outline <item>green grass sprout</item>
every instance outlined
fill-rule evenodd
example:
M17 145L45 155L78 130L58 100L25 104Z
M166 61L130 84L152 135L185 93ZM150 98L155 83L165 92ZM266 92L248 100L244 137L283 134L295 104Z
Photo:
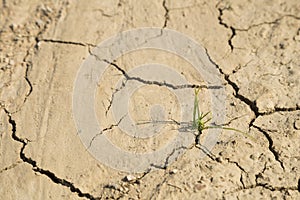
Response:
M229 127L225 127L221 125L206 125L212 118L205 119L207 115L211 113L209 112L205 113L200 112L199 105L198 95L200 91L200 88L196 88L194 91L194 99L193 118L193 128L196 129L197 129L199 135L201 135L203 131L204 130L214 128L222 129L227 130L231 130L240 133L254 141L256 141L256 139L251 136L247 133L237 129Z

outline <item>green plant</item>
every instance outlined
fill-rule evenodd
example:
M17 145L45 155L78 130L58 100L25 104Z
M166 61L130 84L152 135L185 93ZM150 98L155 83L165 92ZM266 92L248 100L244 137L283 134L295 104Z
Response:
M233 128L229 127L225 127L221 125L205 125L213 118L204 119L210 112L205 113L200 112L199 105L198 95L200 90L200 88L198 88L194 90L194 100L193 119L193 128L198 130L198 135L202 134L202 131L206 129L215 128L223 129L226 130L230 130L235 131L241 133L252 140L255 141L255 140L253 137L246 133L240 130Z

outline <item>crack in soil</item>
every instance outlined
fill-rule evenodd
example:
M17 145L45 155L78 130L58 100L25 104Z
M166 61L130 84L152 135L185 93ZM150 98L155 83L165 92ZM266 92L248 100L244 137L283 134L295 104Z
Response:
M149 80L145 80L139 77L129 76L125 71L125 70L120 67L116 64L105 59L104 59L100 61L103 61L119 70L126 79L126 81L131 80L140 82L146 85L152 85L163 86L168 87L174 90L180 89L193 88L197 88L214 89L218 89L222 87L220 86L209 86L203 85L189 84L179 85L175 85L165 82L153 81Z
M192 148L194 147L200 150L213 161L215 161L219 163L223 163L222 162L220 157L218 157L212 153L209 149L200 143L200 139L201 133L197 132L199 133L195 135L195 139L194 146Z
M246 97L240 94L239 93L239 88L237 85L237 84L230 80L229 75L224 73L222 69L212 60L207 51L207 49L206 48L206 52L209 59L216 67L219 71L224 77L227 83L234 89L235 93L233 94L236 98L240 100L249 106L252 111L254 112L255 116L250 122L249 125L249 129L252 127L254 127L260 131L265 137L268 140L269 144L269 149L274 156L276 161L279 162L283 170L285 170L283 163L284 162L279 159L279 154L274 148L273 141L271 137L263 130L261 128L254 125L255 120L259 117L257 116L263 115L263 114L258 112L258 108L256 104L256 101L252 101ZM292 110L294 109L280 109L288 111Z
M271 114L275 112L289 112L296 111L300 110L300 106L297 105L296 107L284 108L286 107L275 107L275 111L268 114Z
M59 44L74 45L82 46L86 47L87 46L96 47L96 45L89 43L78 42L70 41L61 40L51 39L41 39L37 37L36 38L36 42L37 44L41 42L55 43Z
M248 174L245 170L240 164L239 166L239 163L235 161L231 161L229 158L225 158L225 160L229 163L236 165L241 171L247 174Z
M195 142L195 147L199 149L204 153L213 161L220 163L222 163L222 162L221 158L216 156L204 146L200 144L199 139L196 138L200 135L199 133L196 137ZM243 187L244 190L245 186L243 179L243 174L244 172L247 176L248 178L248 172L245 171L245 170L238 162L230 160L229 158L225 158L225 159L228 163L233 164L240 169L241 173L240 177L240 181Z
M223 21L223 17L222 19L224 13L223 12L224 10L228 10L230 8L217 8L219 4L221 2L217 3L216 7L218 10L219 13L218 18L219 24L226 28L226 29L230 29L231 33L231 34L228 40L228 45L230 46L231 52L234 50L234 47L232 42L233 38L237 35L236 31L248 31L253 28L256 27L263 25L269 24L270 25L275 25L279 23L280 21L286 17L290 17L296 19L296 20L300 20L300 17L298 16L293 15L289 14L283 15L278 18L273 20L274 21L267 22L263 22L255 24L253 24L248 27L243 29L241 28L236 28L230 25L229 25Z
M221 160L217 157L209 150L204 146L201 144L200 143L199 137L200 135L199 133L197 136L196 134L195 140L195 144L194 146L200 150L206 155L213 161L215 161L221 163Z
M219 14L218 18L219 22L219 24L223 26L227 29L230 29L231 33L231 34L228 40L228 45L230 46L231 52L233 51L234 47L232 43L233 38L236 36L236 31L234 27L230 26L224 22L222 18L223 14L223 10L227 9L226 8L224 9L218 8Z
M98 61L107 63L108 64L111 66L115 67L117 70L121 72L124 77L125 77L126 81L131 80L140 82L147 85L152 85L163 86L168 87L174 90L181 89L191 88L192 89L196 88L215 89L219 89L223 87L219 86L210 86L202 85L190 84L178 85L174 85L170 83L164 82L155 81L145 80L139 77L129 76L127 72L116 64L116 63L110 61L106 59L102 59L97 56L97 55L92 53L89 48L89 51L90 55L94 56Z
M27 163L32 166L32 170L36 172L46 176L56 183L69 188L73 192L77 193L79 197L85 197L89 199L98 199L87 193L83 193L80 189L74 186L74 184L64 179L59 178L52 172L38 167L36 162L30 158L26 157L24 150L29 140L20 138L16 134L16 122L12 119L11 115L12 113L8 112L4 107L4 110L8 116L9 122L12 127L12 138L23 145L20 151L20 157L22 161ZM273 141L269 135L262 129L254 125L253 124L257 117L264 114L258 112L258 108L255 101L253 102L249 99L244 96L239 94L239 88L236 83L232 82L229 78L229 75L224 74L221 68L213 62L224 77L228 84L232 86L235 92L234 96L242 101L248 105L255 114L256 117L250 122L249 128L252 126L262 132L269 142L269 149L273 154L276 160L280 163L282 168L284 169L283 162L279 160L279 154L275 150L273 145ZM164 86L169 87L173 89L190 88L202 87L197 85L190 85L178 86L163 82L151 81L144 80L138 77L131 77L122 69L112 62L106 61L111 65L117 68L124 76L128 80L133 80L141 82L145 84L152 84L160 86ZM272 191L276 191L297 190L300 192L300 178L296 187L274 187L270 185L261 183L256 183L254 186L244 187L244 189L250 189L256 187L263 187ZM232 42L233 39L236 35L236 31L244 31L241 29L236 29L232 26L228 26L222 19L223 9L219 9L219 23L226 28L231 30L231 35L227 42L232 52L234 48ZM49 39L38 39L38 36L36 39L37 44L40 42L45 42L63 44L72 45L87 46L91 46L95 47L95 45L87 43L76 42L59 40ZM29 71L31 66L31 62L26 64L25 80L29 86L29 90L24 101L24 104L27 98L32 92L33 88L28 76ZM166 0L164 0L162 4L165 10L165 19L164 23L163 28L167 27L167 25L169 18L169 10L166 5ZM167 177L165 177L161 183L156 186L155 190L153 195L158 194L163 184L167 182ZM275 108L275 112L282 111L289 111L300 110L299 106L294 108ZM165 165L162 169L166 169L170 158L174 153L175 151L168 156L166 160ZM229 162L234 164L241 170L245 172L243 168L236 162L225 159ZM106 129L108 130L113 128L113 126L118 126L121 120L116 124L118 125L114 124L107 128ZM251 26L249 29L255 26L268 23L268 22L263 23ZM270 22L270 24L278 23L277 22L282 19L278 19L278 21ZM110 104L111 105L113 101L113 95ZM292 17L299 19L295 16ZM101 130L105 132L105 129ZM217 160L214 157L213 160ZM5 6L5 1L3 0ZM212 62L211 58L209 58ZM119 91L115 91L115 93Z
M230 194L238 192L244 190L255 189L253 188L261 187L265 189L269 190L273 192L275 191L284 192L291 190L293 191L298 190L297 187L298 186L283 187L279 187L273 186L269 184L265 183L256 183L256 184L245 187L244 188L235 190L225 194Z
M253 189L257 187L261 187L268 190L273 191L271 192L277 191L282 192L286 192L290 190L296 191L294 190L296 190L300 192L300 178L298 181L298 186L279 187L273 186L267 183L259 183L259 181L258 179L263 177L262 175L265 171L267 169L266 162L265 165L262 171L255 175L255 184L244 187L240 189L237 189L233 191L227 193L225 194L230 194L235 193L240 191L245 190Z
M17 161L16 163L11 164L11 165L4 168L0 170L0 174L4 172L5 171L7 171L14 168L21 163L21 161Z
M207 49L205 49L207 55L211 63L212 62L218 70L224 77L225 81L234 89L235 93L232 95L238 99L243 102L250 107L250 109L254 112L255 116L254 120L260 115L262 115L258 112L258 108L256 104L256 101L252 101L248 98L240 94L239 93L239 86L238 88L237 84L230 80L229 75L224 73L223 71L216 62L213 61L209 54ZM251 121L249 127L249 129L252 125L254 121Z
M28 97L29 97L33 90L33 87L31 82L28 77L29 75L29 71L32 66L32 62L27 60L27 59L30 54L30 49L31 49L30 47L28 51L27 49L27 52L23 60L24 63L25 61L26 65L25 75L24 77L29 87L29 91L27 93L23 102L24 105L25 103L26 102Z
M166 87L170 88L174 90L181 89L185 89L189 88L193 89L196 88L215 89L219 89L222 87L220 86L210 86L202 85L190 84L178 85L174 85L170 83L164 82L155 81L151 80L145 80L139 77L129 76L127 72L116 64L116 63L110 61L106 59L102 59L100 58L95 54L94 54L89 50L90 55L94 56L98 61L104 62L115 68L119 71L121 72L121 73L125 78L125 80L120 87L114 90L111 97L109 101L109 104L105 112L107 116L107 114L111 107L113 102L114 96L115 96L117 92L121 91L121 89L125 87L126 84L128 80L136 81L140 82L146 85L156 85L162 87Z
M163 0L163 1L162 5L165 10L164 19L165 17L164 23L162 29L166 28L167 26L167 25L169 18L169 10L166 5L166 0Z
M115 95L125 87L125 83L128 81L126 79L124 83L123 81L121 85L118 89L117 87L112 94L110 99L108 99L109 103L108 107L106 108L105 109L105 115L107 116L108 113L113 103L113 102ZM105 108L105 105L104 106Z
M221 126L228 126L233 122L240 119L241 118L245 117L247 115L246 114L232 118L227 122L222 124L219 125Z
M256 101L251 101L250 99L243 95L239 94L239 88L237 84L230 80L230 76L229 74L225 74L218 64L212 60L209 54L207 49L205 47L206 53L209 59L215 66L218 70L224 77L225 81L234 89L235 93L233 94L234 96L235 97L249 106L252 111L255 115L255 117L250 121L249 126L249 130L251 126L252 127L256 119L260 116L270 115L271 114L277 112L288 112L300 110L300 106L297 105L296 107L274 107L274 111L266 112L259 112L259 110L257 106Z
M240 179L239 180L242 185L243 188L245 188L245 184L243 178L243 172L241 172ZM246 175L248 175L247 172Z
M246 28L233 28L237 31L248 31L253 28L264 25L275 25L277 24L282 20L287 17L293 18L297 20L300 20L300 17L294 15L288 14L284 15L283 15L272 21L268 21L262 22L255 24L253 24Z
M92 138L89 144L89 145L86 150L87 150L91 147L93 142L96 138L97 137L100 135L101 135L105 132L113 129L113 128L118 126L125 117L127 114L125 115L121 118L120 119L117 123L118 124L112 124L108 127L103 129Z
M21 108L14 112L9 112L4 105L3 109L8 117L8 121L12 128L12 134L11 136L13 140L22 144L19 154L21 160L16 162L16 163L1 170L1 172L11 169L15 167L20 163L26 163L32 166L32 170L35 172L48 177L50 179L55 183L63 186L69 188L72 193L76 193L80 197L84 197L90 199L100 199L95 197L88 193L84 193L77 187L69 181L58 177L52 172L39 167L38 166L35 160L25 155L24 151L29 141L28 139L24 139L17 136L16 133L17 128L16 121L12 118L12 114L19 112ZM39 39L42 34L46 31L51 21L53 21L51 16L48 15L47 11L41 11L43 12L42 16L45 16L48 21L41 27L39 31L34 38L35 38L35 44L32 45L27 49L26 54L23 59L23 61L26 65L26 69L25 71L24 78L29 87L29 90L24 98L23 105L32 92L33 90L33 86L29 78L29 73L32 66L32 60L28 59L31 54L31 50L38 50L38 45L40 41L48 42L66 44L86 46L94 46L96 45L88 44L56 40L48 39ZM64 7L61 7L61 11L60 9L55 19L58 20L61 16L61 12ZM6 0L2 0L4 8L6 8Z
M269 147L269 149L272 153L273 154L276 161L279 162L282 169L285 170L285 168L283 163L284 162L280 160L280 158L279 154L275 149L274 144L273 146L273 141L271 137L266 131L259 127L255 125L252 126L257 129L259 132L263 133L263 134L268 141L269 145L268 149Z
M165 172L163 180L158 184L156 186L154 190L151 195L150 200L155 199L157 195L158 195L160 191L162 186L167 182L169 176L166 176L167 172Z
M99 197L95 197L92 195L88 193L84 193L77 187L72 183L71 182L64 179L58 177L52 172L48 170L38 167L37 162L32 159L26 156L24 152L25 148L29 141L26 139L21 138L16 135L17 126L15 121L12 117L10 112L3 108L8 117L9 122L12 127L12 136L13 140L22 144L19 155L21 160L25 163L26 163L32 166L32 170L35 172L46 176L54 182L54 183L59 184L65 187L69 188L72 193L76 193L80 197L84 197L93 200L100 199Z
M31 52L33 50L38 50L38 45L39 39L43 33L45 33L49 26L53 20L56 21L60 19L62 10L66 7L65 6L64 4L58 11L58 15L54 16L50 16L49 14L49 10L45 10L41 9L41 11L39 7L37 9L38 14L40 12L43 14L40 16L35 16L45 22L44 25L40 26L39 24L35 24L37 25L39 29L37 33L33 35L29 34L32 32L28 31L29 35L21 35L11 28L13 33L17 37L31 37L35 39L35 43L34 44L30 43L29 46L24 45L27 47L26 54L22 60L26 67L25 71L24 78L26 82L29 87L29 90L25 96L24 101L23 99L23 104L18 107L20 108L14 111L9 113L12 114L16 113L20 111L22 106L23 106L32 92L33 91L33 87L31 81L29 80L29 76L30 68L31 70L33 64L30 58L28 57L32 55ZM3 0L3 5L7 6L6 5L6 1L4 0ZM42 18L45 17L45 19Z
M154 167L154 168L166 170L169 164L169 161L172 156L177 152L182 149L190 149L184 146L179 146L181 147L174 148L172 151L167 157L163 166L158 165L154 164L150 164L150 167Z
M204 146L199 143L199 139L197 139L197 136L201 135L199 133L196 137L195 142L195 147L199 149L208 156L211 160L219 163L223 163L220 157L215 156L215 155ZM240 169L241 172L240 179L239 178L241 185L242 183L242 188L245 189L246 187L243 178L243 172L248 178L248 173L238 162L230 160L229 158L225 158L225 159L228 163L233 164Z

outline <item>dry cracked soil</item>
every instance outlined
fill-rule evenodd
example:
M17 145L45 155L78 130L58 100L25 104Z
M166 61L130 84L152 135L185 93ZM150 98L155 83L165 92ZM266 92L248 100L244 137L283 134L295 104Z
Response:
M24 200L29 199L300 199L300 5L299 0L268 0L264 1L244 0L223 0L219 1L183 0L144 1L130 0L105 1L45 0L1 0L0 6L0 199ZM163 37L167 29L175 30L194 39L205 49L205 54L219 74L226 95L225 108L225 124L247 132L254 140L234 131L223 130L215 146L209 152L201 144L201 138L193 143L173 162L168 163L168 158L163 166L150 168L142 173L125 172L111 167L97 160L81 142L73 117L72 104L74 83L81 64L92 55L93 49L101 42L123 31L134 29L141 27L158 27L162 33L156 37ZM118 122L114 121L111 107L114 102L114 95L123 88L113 88L120 78L139 82L144 86L132 95L128 111L134 120L148 120L150 115L155 118L155 111L158 107L149 110L149 105L161 104L166 107L165 119L175 119L180 112L176 98L172 92L172 83L156 82L139 77L132 77L127 73L136 66L151 62L162 63L169 66L180 74L191 84L189 89L203 84L203 78L195 72L194 68L183 60L169 53L149 49L129 53L115 60L107 61L108 66L99 82L95 96L96 115L105 128L92 139L105 135L116 145L127 151L142 153L159 148L168 142L176 133L176 123L164 128L158 138L150 140L134 138L122 133ZM202 88L200 96L200 108L207 108L210 102L208 88ZM201 137L208 134L206 129Z

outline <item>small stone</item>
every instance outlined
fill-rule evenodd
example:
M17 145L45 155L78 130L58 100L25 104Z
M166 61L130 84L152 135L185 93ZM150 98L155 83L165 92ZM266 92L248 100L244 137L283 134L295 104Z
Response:
M53 11L49 6L46 6L46 10L50 13L54 12Z
M170 171L170 174L175 174L179 171L176 169L174 169Z
M216 159L215 160L220 163L222 163L223 162L223 158L221 157L216 157Z
M298 35L293 38L297 41L300 41L300 35Z
M14 31L17 29L17 25L16 24L12 24L9 26L13 32Z
M37 21L35 22L38 27L41 28L44 26L44 22L42 20L38 19L39 20L35 20Z
M129 190L129 188L124 186L122 187L124 192L127 193Z
M132 182L136 180L136 177L132 175L128 175L125 177L125 181L130 182Z
M280 44L279 42L279 47L280 49L284 49L285 47L285 45L282 41Z
M203 189L207 186L203 184L195 184L194 186L197 191L198 189L198 191Z
M13 66L15 64L14 60L9 60L9 65Z

